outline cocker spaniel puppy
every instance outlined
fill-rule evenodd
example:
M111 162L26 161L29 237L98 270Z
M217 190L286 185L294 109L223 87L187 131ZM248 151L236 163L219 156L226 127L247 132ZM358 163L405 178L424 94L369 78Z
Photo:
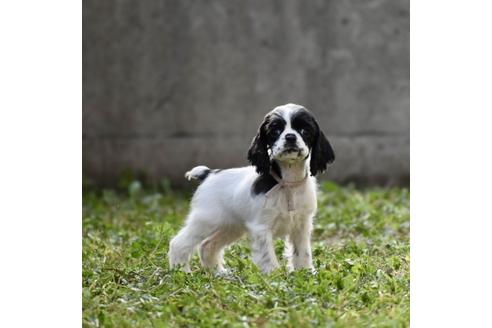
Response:
M225 271L223 264L223 248L238 239L245 233L250 234L253 260L266 274L279 266L274 250L274 238L285 238L285 252L290 270L298 268L313 268L310 241L313 217L317 208L316 192L317 188L315 175L324 170L335 158L334 151L319 126L312 113L300 105L287 104L275 108L266 115L249 149L247 158L253 166L220 170L212 170L205 166L198 166L186 173L185 177L190 180L195 179L202 181L192 199L190 212L187 217L185 225L170 242L169 253L170 267L181 265L185 271L189 271L189 259L198 245L201 262L204 267Z

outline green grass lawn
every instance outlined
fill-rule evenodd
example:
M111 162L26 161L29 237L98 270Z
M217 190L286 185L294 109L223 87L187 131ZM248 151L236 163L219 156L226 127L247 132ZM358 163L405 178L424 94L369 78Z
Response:
M83 327L119 327L230 326L234 327L263 326L301 327L306 326L353 327L405 327L409 325L410 287L409 264L409 191L405 189L374 188L361 190L351 187L340 187L331 183L321 184L313 237L313 258L317 274L312 274L306 270L289 273L283 267L270 275L263 275L251 261L249 244L246 239L230 247L225 254L226 266L232 270L231 276L221 277L201 269L196 254L192 263L192 273L169 270L167 255L169 241L182 224L188 209L191 194L171 192L169 187L143 191L139 183L133 182L125 193L112 191L84 192L83 205ZM277 240L276 249L280 260L283 243Z

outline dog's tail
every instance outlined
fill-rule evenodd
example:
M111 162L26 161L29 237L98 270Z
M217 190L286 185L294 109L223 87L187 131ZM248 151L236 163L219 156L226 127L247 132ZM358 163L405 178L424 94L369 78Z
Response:
M208 177L210 173L215 173L221 170L213 170L205 166L201 165L202 166L197 166L185 173L185 178L188 180L196 179L195 180L203 181Z

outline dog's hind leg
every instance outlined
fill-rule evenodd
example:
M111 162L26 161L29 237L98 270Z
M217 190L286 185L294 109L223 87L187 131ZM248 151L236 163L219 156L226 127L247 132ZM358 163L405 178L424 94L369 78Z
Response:
M204 240L201 244L199 250L200 257L202 265L206 268L214 269L215 268L220 272L224 272L223 249L228 245L241 237L243 233L243 231L233 229L221 228L216 231Z
M170 268L172 268L180 264L185 272L190 272L189 261L197 245L210 234L208 230L201 226L198 222L194 222L193 220L189 220L187 223L171 241L169 247L169 254L168 252Z
M180 231L171 241L169 245L169 251L168 255L169 259L169 264L171 268L176 266L181 265L184 271L189 272L190 270L189 265L189 261L195 247L198 242L194 240L189 238L190 232L190 227L186 226L180 230Z

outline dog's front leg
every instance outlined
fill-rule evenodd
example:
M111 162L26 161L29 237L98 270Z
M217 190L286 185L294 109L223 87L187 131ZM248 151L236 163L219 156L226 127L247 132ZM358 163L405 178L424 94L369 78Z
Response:
M267 227L255 227L254 229L250 229L250 231L252 242L252 253L254 262L264 273L268 273L274 270L279 267L278 261L275 254L271 229Z
M310 241L312 226L312 221L311 216L301 222L299 226L291 232L290 238L292 245L292 251L291 266L293 269L306 268L314 269L312 262L311 244Z

